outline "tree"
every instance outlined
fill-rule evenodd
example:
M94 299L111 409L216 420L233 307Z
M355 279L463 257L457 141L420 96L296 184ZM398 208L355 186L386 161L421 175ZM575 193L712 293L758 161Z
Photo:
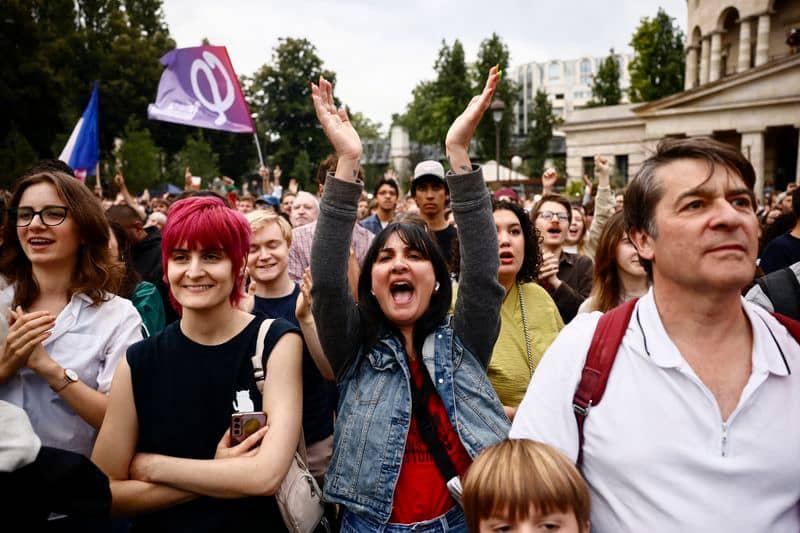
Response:
M322 59L318 56L314 45L308 39L279 38L279 44L274 48L271 62L262 66L246 83L246 92L251 110L258 113L257 126L260 133L269 139L267 153L271 154L272 164L278 164L285 169L293 167L301 152L305 151L312 165L316 165L331 152L330 145L319 127L311 99L309 82L318 80L321 74L335 86L335 73L324 68ZM305 181L298 180L305 189L309 188L310 177ZM283 174L285 180L296 176Z
M684 35L673 19L661 7L655 18L643 17L630 42L634 50L634 58L629 67L631 82L629 93L632 102L652 101L682 91L684 86L683 79L684 72L683 49Z
M27 139L13 123L5 139L0 140L0 174L0 189L11 189L15 181L23 172L37 161L37 154L35 150L29 143Z
M199 176L203 178L203 186L208 186L215 177L219 176L218 161L218 155L214 153L211 147L205 139L202 129L197 129L195 134L187 138L185 146L176 154L170 169L170 181L175 182L183 183L184 172L186 167L190 168L193 176Z
M596 74L593 76L592 91L592 99L587 103L587 107L593 107L615 105L619 104L622 98L622 94L620 86L620 71L618 62L613 48L611 48L609 54L601 63Z
M535 96L528 136L525 147L526 151L530 156L527 162L527 168L530 176L538 176L543 173L545 161L548 157L553 128L557 123L557 118L553 113L552 106L546 92L538 90Z
M311 161L308 152L304 150L301 150L296 158L295 158L291 173L291 177L295 178L299 183L311 183L311 178L313 173Z
M493 66L497 65L503 74L497 85L494 98L498 98L504 102L505 108L500 126L500 157L502 161L509 150L513 120L513 109L518 97L517 85L506 75L510 62L510 55L507 46L497 34L493 33L491 37L482 42L479 49L477 62L473 71L473 94L478 94L483 90L489 70ZM477 143L478 157L483 160L495 158L495 127L491 113L487 111L478 127L475 136Z
M373 121L360 112L350 112L348 109L348 115L351 123L358 133L361 139L379 139L383 137L381 133L382 125L381 123Z
M142 127L135 117L130 118L125 128L121 146L118 155L128 189L133 192L139 192L152 187L161 181L161 175L160 162L161 156L159 148L155 144L148 129Z
M407 106L405 114L395 121L408 129L410 138L424 144L442 144L451 124L467 105L473 95L463 46L459 40L455 40L451 48L443 39L434 68L437 79L421 81L412 91L412 100Z

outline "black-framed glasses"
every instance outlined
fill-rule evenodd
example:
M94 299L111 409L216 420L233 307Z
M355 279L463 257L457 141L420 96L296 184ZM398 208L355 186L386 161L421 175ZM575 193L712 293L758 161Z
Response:
M47 206L37 212L33 208L27 207L8 208L9 217L14 220L16 227L26 227L30 225L37 214L42 222L45 226L56 226L61 224L66 219L68 208L64 206Z
M557 212L546 210L548 211L542 211L538 213L538 218L545 220L552 220L553 216L557 217L559 221L569 221L569 214L562 212Z

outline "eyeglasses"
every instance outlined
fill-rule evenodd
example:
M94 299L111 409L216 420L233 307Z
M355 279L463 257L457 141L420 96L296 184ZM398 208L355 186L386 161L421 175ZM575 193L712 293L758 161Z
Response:
M16 227L26 227L30 225L37 214L40 218L41 222L46 226L57 226L65 221L67 214L67 207L61 206L47 206L42 209L37 211L29 207L8 208L8 213L11 218L15 220Z
M538 213L538 218L545 220L551 220L554 216L558 218L559 221L564 222L569 220L568 214L563 212L554 212L549 210L547 211L542 211Z

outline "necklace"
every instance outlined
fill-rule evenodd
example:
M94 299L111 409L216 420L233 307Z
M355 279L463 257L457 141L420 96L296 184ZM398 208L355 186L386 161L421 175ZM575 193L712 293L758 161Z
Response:
M533 375L534 369L531 344L529 335L528 322L525 302L523 294L522 285L519 281L516 282L523 324L523 333L526 345L527 361L531 376Z

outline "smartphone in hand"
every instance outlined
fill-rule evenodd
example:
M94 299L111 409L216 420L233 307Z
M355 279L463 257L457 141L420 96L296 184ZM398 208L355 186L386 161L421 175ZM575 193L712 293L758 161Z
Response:
M249 436L265 426L267 421L267 416L264 412L259 411L255 412L236 412L231 415L230 428L231 440L234 445L239 444Z

